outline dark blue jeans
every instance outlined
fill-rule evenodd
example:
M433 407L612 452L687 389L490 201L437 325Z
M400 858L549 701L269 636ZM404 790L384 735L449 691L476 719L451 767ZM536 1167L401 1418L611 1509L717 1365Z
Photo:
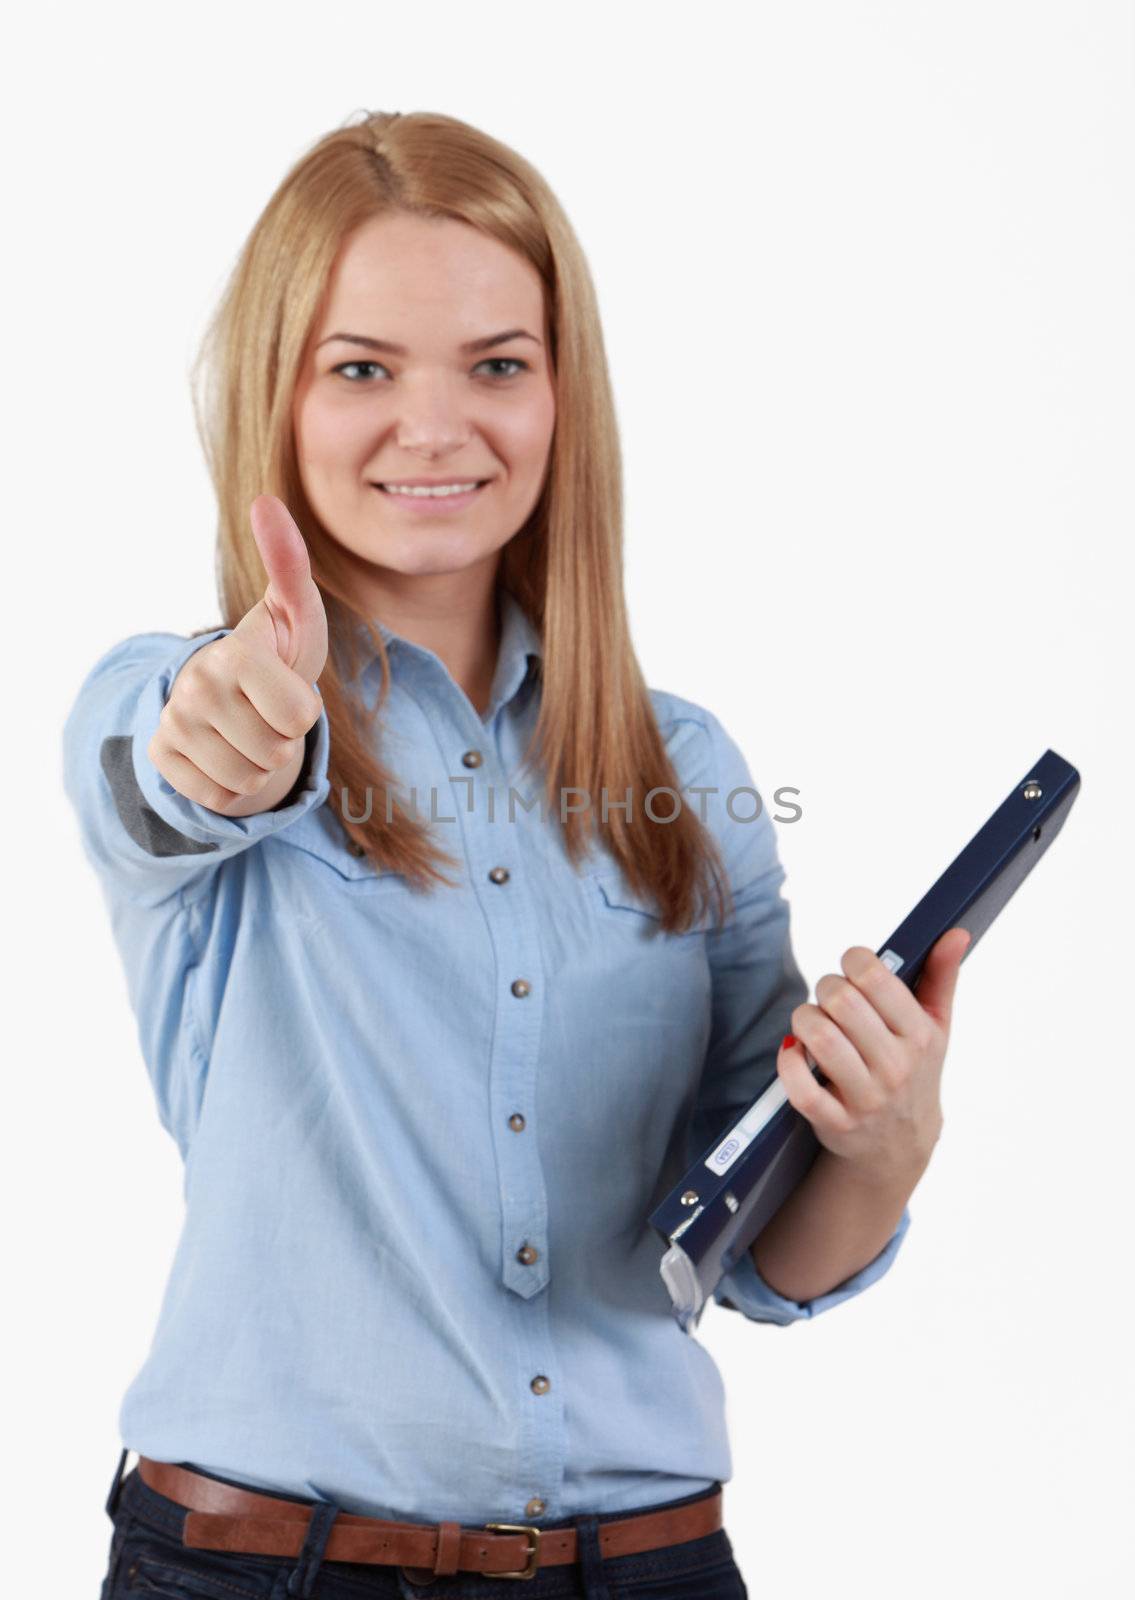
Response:
M312 1520L304 1550L294 1558L201 1550L180 1543L186 1508L148 1488L134 1469L122 1476L128 1451L123 1449L105 1507L113 1525L109 1565L98 1600L123 1600L129 1596L163 1597L172 1600L386 1600L530 1600L747 1600L747 1592L724 1529L697 1539L651 1551L605 1559L600 1556L597 1525L626 1515L625 1511L533 1523L540 1528L576 1527L579 1555L577 1563L540 1568L531 1580L487 1578L468 1572L417 1585L396 1566L322 1560L322 1552L338 1509L333 1502L305 1502L322 1508ZM641 1508L650 1511L691 1503L707 1496L698 1494Z

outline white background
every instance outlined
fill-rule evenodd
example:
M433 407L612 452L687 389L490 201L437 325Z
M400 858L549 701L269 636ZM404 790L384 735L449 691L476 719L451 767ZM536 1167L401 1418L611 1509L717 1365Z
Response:
M10 998L6 1145L8 1592L95 1595L105 1567L118 1402L145 1355L182 1216L180 1159L157 1121L107 917L60 784L59 733L80 680L102 651L132 632L212 625L214 511L189 407L188 368L207 314L255 217L294 158L358 110L440 110L477 124L533 160L562 199L596 279L619 413L627 486L626 586L646 680L712 707L743 746L761 790L798 786L803 819L779 829L800 962L813 985L851 943L875 948L1047 746L1079 767L1084 787L1062 835L961 971L944 1085L945 1133L911 1204L913 1224L891 1273L856 1301L784 1330L714 1308L699 1328L726 1381L735 1462L724 1514L752 1596L1110 1596L1131 1573L1131 1122L1130 626L1135 104L1130 7L1105 0L663 5L430 4L58 7L26 13L9 43L3 110L9 242L5 253L8 608Z

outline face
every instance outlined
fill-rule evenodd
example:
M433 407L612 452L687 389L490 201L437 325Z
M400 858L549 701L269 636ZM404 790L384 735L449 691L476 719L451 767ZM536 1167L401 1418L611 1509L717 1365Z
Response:
M495 573L501 548L521 529L538 499L546 476L555 419L554 389L541 279L528 261L461 221L393 215L367 222L343 242L307 349L294 401L293 419L300 476L309 503L328 533L357 560L361 599L373 601L383 588L405 590L404 579ZM412 480L483 485L454 499L407 497L382 486Z

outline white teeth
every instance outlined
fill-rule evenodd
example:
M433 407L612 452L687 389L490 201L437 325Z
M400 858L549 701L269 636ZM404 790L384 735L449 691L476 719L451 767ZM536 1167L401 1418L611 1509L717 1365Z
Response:
M469 492L477 487L477 481L465 483L427 487L423 486L395 486L387 484L382 485L383 489L390 494L405 495L419 497L442 497Z

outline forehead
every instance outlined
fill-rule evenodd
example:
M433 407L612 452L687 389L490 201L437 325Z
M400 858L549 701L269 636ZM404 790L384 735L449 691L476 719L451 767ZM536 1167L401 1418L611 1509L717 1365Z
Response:
M435 333L445 339L473 338L522 324L540 336L544 318L543 284L537 272L525 258L493 238L464 223L448 218L418 218L399 214L370 220L345 239L333 268L321 320L325 331L341 330L396 340L413 326L419 337Z

